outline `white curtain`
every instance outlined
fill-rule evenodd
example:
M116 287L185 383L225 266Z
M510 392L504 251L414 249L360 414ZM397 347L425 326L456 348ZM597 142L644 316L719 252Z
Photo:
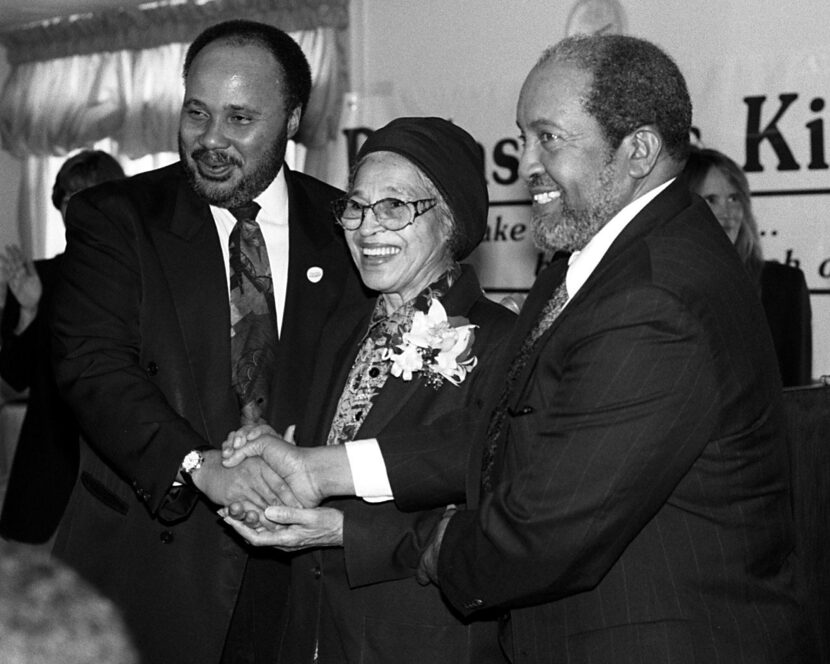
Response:
M24 252L35 258L49 257L64 249L64 230L60 214L50 205L51 190L58 168L71 153L84 148L105 149L119 159L128 175L169 163L177 159L177 126L183 91L181 72L188 41L150 45L146 48L128 48L16 62L12 54L15 44L6 44L13 67L0 95L0 133L3 149L20 159L22 172L18 216L19 235ZM313 89L297 141L288 157L289 165L326 180L328 173L328 154L336 138L342 95L346 87L341 25L288 31L305 52L312 69ZM249 18L274 19L272 5L287 4L274 0L229 0L235 9L254 6L264 15ZM308 7L289 16L293 21L322 22ZM229 18L212 14L197 17L208 24ZM47 39L39 38L32 51L55 46ZM103 32L112 22L112 16L96 29ZM80 48L70 45L69 50L88 50L89 39ZM130 34L133 43L143 35ZM207 10L189 6L189 12ZM188 25L188 30L205 27ZM280 13L283 25L288 19Z

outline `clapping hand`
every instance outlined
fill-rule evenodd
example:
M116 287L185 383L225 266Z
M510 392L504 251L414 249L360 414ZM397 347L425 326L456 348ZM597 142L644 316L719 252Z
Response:
M14 244L6 248L5 254L0 255L0 273L4 281L8 283L9 289L20 305L20 319L15 333L20 334L35 317L42 294L42 284L31 260L26 259L21 249Z

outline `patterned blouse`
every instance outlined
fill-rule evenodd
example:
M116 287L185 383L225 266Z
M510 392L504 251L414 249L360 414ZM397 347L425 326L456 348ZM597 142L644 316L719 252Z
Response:
M403 335L410 330L415 311L427 312L433 298L441 299L461 273L460 265L454 264L449 270L415 297L387 315L383 299L379 297L373 311L368 329L364 336L339 400L327 441L328 445L340 444L353 439L385 383L390 371L391 361L382 359L386 350L394 347L402 342Z

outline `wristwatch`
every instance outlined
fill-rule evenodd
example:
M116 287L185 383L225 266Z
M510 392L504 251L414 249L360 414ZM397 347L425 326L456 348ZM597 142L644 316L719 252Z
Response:
M182 477L188 485L193 486L192 473L201 468L205 460L202 450L198 449L194 449L187 453L184 458L179 469Z

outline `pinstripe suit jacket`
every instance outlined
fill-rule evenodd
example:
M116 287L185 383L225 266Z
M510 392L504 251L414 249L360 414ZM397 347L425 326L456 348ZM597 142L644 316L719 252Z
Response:
M644 208L620 235L587 282L545 334L513 387L496 460L494 492L478 495L480 458L472 458L468 494L474 509L455 515L445 533L439 563L439 582L448 600L464 615L495 608L510 609L509 637L516 662L753 664L794 661L801 614L792 584L793 542L787 450L785 444L780 381L762 307L734 251L705 204L676 181ZM509 344L516 350L566 270L557 262L537 279Z

